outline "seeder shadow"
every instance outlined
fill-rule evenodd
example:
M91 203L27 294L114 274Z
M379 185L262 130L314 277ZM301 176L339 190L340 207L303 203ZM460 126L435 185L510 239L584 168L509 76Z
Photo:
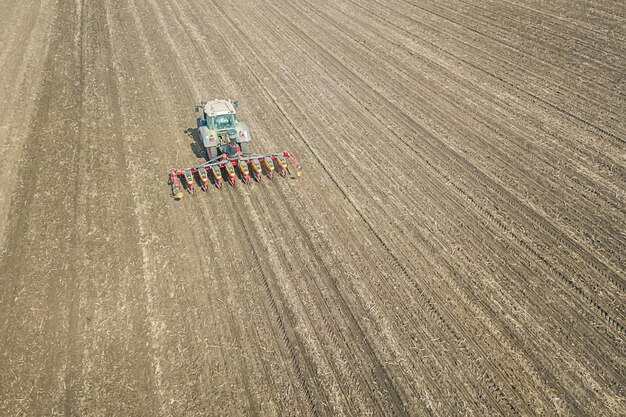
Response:
M198 128L193 128L189 127L184 132L194 141L190 145L191 150L197 158L203 158L208 161L208 156L199 134Z

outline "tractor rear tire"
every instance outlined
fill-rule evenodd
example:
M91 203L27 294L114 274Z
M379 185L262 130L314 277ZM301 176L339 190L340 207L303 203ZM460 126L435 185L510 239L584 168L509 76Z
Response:
M240 151L243 153L247 152L247 142L241 142L239 143Z

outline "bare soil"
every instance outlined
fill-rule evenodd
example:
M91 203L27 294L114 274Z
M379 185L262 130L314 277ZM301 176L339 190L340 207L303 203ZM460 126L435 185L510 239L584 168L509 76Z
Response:
M625 117L626 25L623 4L614 1L452 0L277 1L105 0L0 0L0 351L0 416L398 415L626 415L626 121ZM289 149L300 158L305 175L200 192L175 202L166 183L169 167L187 167L203 160L187 129L195 126L193 107L202 98L233 98L242 101L240 116L252 129L251 151L268 152Z

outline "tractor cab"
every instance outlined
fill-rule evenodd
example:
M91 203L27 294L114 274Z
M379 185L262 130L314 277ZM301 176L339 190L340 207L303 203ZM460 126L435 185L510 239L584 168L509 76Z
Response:
M202 125L206 126L210 129L216 131L225 131L235 128L237 124L236 113L236 109L239 105L239 101L223 100L213 100L208 102L203 100L200 105L196 106L196 111L202 110Z
M234 129L236 122L236 114L226 114L218 115L210 117L205 115L205 119L207 122L207 126L212 129L220 131Z
M239 101L216 99L210 101L202 100L200 104L195 106L195 110L200 114L197 120L198 132L207 153L208 160L211 160L223 153L232 157L236 152L232 149L237 149L237 152L247 152L247 144L251 139L249 130L245 123L242 123L237 120L236 110L239 106Z

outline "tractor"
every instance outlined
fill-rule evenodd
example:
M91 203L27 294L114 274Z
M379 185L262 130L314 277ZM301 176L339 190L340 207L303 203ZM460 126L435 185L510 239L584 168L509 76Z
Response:
M196 112L201 114L196 120L199 135L206 150L208 161L222 154L235 155L237 150L234 145L236 144L241 152L247 152L247 144L251 139L250 132L246 124L237 120L236 110L239 106L239 101L225 100L213 100L209 102L202 100L200 105L194 106ZM235 135L235 142L231 141L231 135Z
M185 189L193 195L196 183L206 192L210 183L220 189L224 180L234 186L238 177L245 183L249 183L251 176L256 181L261 181L263 174L272 180L275 170L283 177L289 172L288 160L295 168L295 175L299 177L302 169L294 155L288 149L278 153L263 154L255 153L248 151L248 145L251 139L250 132L246 124L237 120L236 110L239 106L239 101L215 99L211 101L202 100L200 104L193 106L197 114L196 122L199 136L207 154L207 162L200 165L184 169L171 168L168 181L172 190L172 194L176 200L183 198Z

